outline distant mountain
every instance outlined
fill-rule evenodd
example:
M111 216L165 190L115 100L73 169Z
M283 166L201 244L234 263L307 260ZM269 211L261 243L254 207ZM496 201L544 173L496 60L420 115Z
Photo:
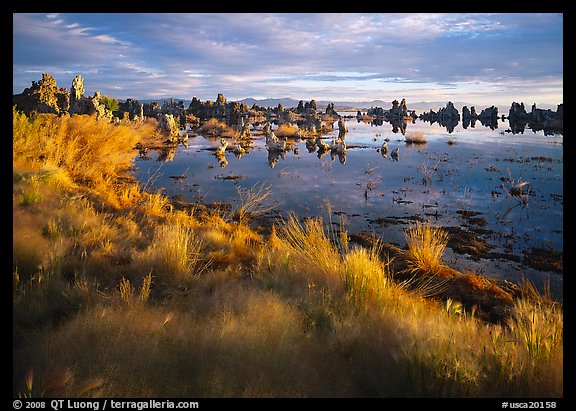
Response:
M153 102L156 102L160 104L160 106L162 105L164 101L169 101L172 99L169 97L163 97L165 98L147 99L137 99L139 103L145 104L149 104ZM183 101L185 109L186 108L188 108L190 104L191 100L192 99L173 98L175 102Z
M277 107L281 103L283 107L288 108L297 107L300 100L298 100L288 97L282 98L270 98L262 99L246 98L237 101L240 103L245 104L251 107L255 104L261 107Z

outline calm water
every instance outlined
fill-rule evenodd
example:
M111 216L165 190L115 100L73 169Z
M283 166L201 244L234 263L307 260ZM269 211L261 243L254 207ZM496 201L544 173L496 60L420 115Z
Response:
M170 161L165 161L160 153L150 152L146 158L135 158L136 175L148 188L163 189L168 196L179 196L184 200L238 204L238 188L248 188L261 183L270 186L272 193L268 200L279 214L292 210L301 216L318 216L338 224L343 223L350 233L364 232L380 236L387 242L405 247L404 229L418 218L431 219L433 224L448 227L469 227L495 248L490 251L522 256L525 250L542 247L563 251L563 135L544 135L543 131L534 132L528 128L522 135L506 132L509 122L500 122L494 131L476 122L476 127L464 129L460 123L451 134L442 126L417 120L407 126L406 134L421 133L426 137L426 144L406 144L404 134L394 133L389 123L378 126L349 119L346 123L349 130L345 139L349 147L344 158L328 153L320 157L316 150L309 152L304 140L294 143L284 155L270 156L262 135L255 136L250 150L239 158L229 151L225 155L228 164L222 164L210 149L219 145L220 138L190 137L187 147L179 145ZM562 295L562 274L537 271L506 259L483 259L475 261L465 254L457 254L447 249L444 260L461 271L473 271L517 282L524 276L539 285L548 280L556 297ZM526 203L504 191L502 184L510 191L514 182L528 182L522 188L529 191ZM479 220L472 224L461 211L472 211ZM387 157L383 157L379 149L387 137L389 150ZM339 134L335 123L335 131L325 136L328 143ZM399 147L399 160L392 160L390 153ZM176 179L171 177L182 175L186 178Z

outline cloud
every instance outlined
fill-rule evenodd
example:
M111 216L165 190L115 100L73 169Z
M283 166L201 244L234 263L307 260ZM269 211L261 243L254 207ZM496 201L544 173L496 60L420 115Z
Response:
M519 92L517 87L506 88L505 84L529 84L543 78L561 80L550 85L561 95L563 68L563 16L556 14L514 14L370 13L279 13L105 14L14 14L14 88L17 93L37 78L35 71L54 69L67 84L78 70L91 70L94 87L124 93L122 97L146 98L160 92L181 97L214 98L218 92L237 98L252 96L300 96L320 99L325 95L390 99L401 97L401 91L445 94L469 89L473 85L501 83L500 91ZM383 93L400 93L392 96Z

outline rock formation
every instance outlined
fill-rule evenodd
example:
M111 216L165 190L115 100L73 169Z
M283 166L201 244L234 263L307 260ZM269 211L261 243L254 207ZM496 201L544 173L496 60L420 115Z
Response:
M173 114L165 113L157 117L158 123L158 127L163 131L170 137L176 137L180 136L178 123Z
M27 88L21 93L13 96L13 104L21 111L28 115L34 111L40 113L49 113L61 115L68 112L70 105L70 96L65 88L58 88L55 80L50 74L44 73L41 80L37 82L33 81L31 87Z
M142 121L144 118L144 104L140 103L135 99L129 98L124 102L119 104L119 108L118 111L121 117L128 115L130 120L138 121Z
M81 99L84 95L83 77L81 75L77 75L74 79L70 90L70 103L71 109L77 102L77 101Z
M100 92L96 91L92 97L83 96L75 100L70 104L70 108L69 110L70 114L87 115L96 115L96 119L106 119L111 122L113 118L113 114L107 109L105 105L100 103L101 96Z
M493 105L493 106L486 108L481 111L480 115L477 116L478 120L482 123L482 125L490 127L492 129L498 128L498 108Z
M418 117L424 121L428 121L432 123L437 122L441 125L446 127L449 133L453 132L460 119L460 114L451 101L449 101L444 108L439 109L439 111L435 113L432 109L428 112L423 113Z
M462 109L462 114L463 128L466 129L467 129L471 122L472 118L470 110L467 106L463 106Z
M334 116L338 116L338 114L335 109L334 107L334 103L328 103L326 108L325 111L326 114Z
M520 103L512 102L511 106L508 113L508 119L511 121L527 121L529 117L529 116L525 109L524 103Z
M403 108L397 100L392 101L392 108L387 112L389 118L397 118L402 117L404 116L403 112ZM403 98L402 102L404 103L404 110L405 108L405 101Z
M508 112L508 119L510 127L512 133L523 133L527 125L534 131L540 130L544 130L545 134L552 131L563 131L563 104L558 104L556 113L549 109L545 110L536 108L536 104L533 104L530 113L526 112L524 103L513 102Z
M348 131L347 126L346 128L345 120L342 118L341 117L338 121L338 125L339 133L338 138L342 140L344 139L346 134Z

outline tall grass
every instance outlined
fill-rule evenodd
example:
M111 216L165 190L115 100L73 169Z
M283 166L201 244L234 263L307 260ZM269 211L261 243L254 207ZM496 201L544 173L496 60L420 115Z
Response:
M74 181L95 183L109 180L117 176L119 171L124 170L128 167L133 157L131 149L139 139L139 135L133 128L123 125L115 125L103 120L96 120L95 116L78 115L57 117L53 115L39 115L32 120L13 109L13 149L14 157L40 166L47 164L64 169Z
M561 344L563 340L563 316L557 304L544 303L540 301L535 302L527 299L520 299L515 302L514 307L513 314L508 324L511 330L517 337L518 341L525 349L531 362L543 358L548 359Z
M287 221L278 231L278 237L282 243L279 248L279 252L283 253L282 261L286 268L296 273L308 273L311 279L325 285L336 286L339 282L340 265L341 257L337 249L326 234L324 224L321 219L311 218L300 222L297 216L290 214Z
M190 228L180 224L166 224L156 228L153 240L142 256L143 262L146 267L151 267L154 273L165 278L185 279L198 274L201 268L202 256L202 240L199 239L194 231Z
M343 262L343 268L344 272L343 276L345 287L351 298L355 303L361 305L369 300L377 299L382 296L386 289L391 286L392 277L391 266L391 259L384 263L380 258L381 251L377 245L369 249L361 247L353 247L345 256Z
M439 274L447 267L441 259L448 242L449 236L445 229L433 227L428 223L418 223L408 228L406 232L406 237L408 249L405 254L408 271L414 273L418 271L428 273Z
M104 142L119 151L97 159L83 149L101 140L96 131L112 134L122 131L99 124L93 119L41 116L31 120L14 113L13 244L13 393L21 396L208 397L437 397L557 397L563 395L563 307L532 295L510 305L509 315L496 325L463 313L455 300L444 304L413 292L397 282L395 267L378 246L363 248L349 244L343 228L338 236L322 219L299 219L292 214L266 238L245 224L256 211L247 209L241 222L173 208L165 195L145 193L140 186L117 178L132 153L131 143ZM448 234L426 223L407 229L408 249L404 255L409 272L442 274L445 265L441 260ZM115 166L101 165L108 175L97 177L100 165L87 162L113 162ZM118 207L103 207L100 199L117 202ZM69 142L73 155L65 153L64 143ZM39 195L26 199L32 189ZM251 205L259 197L247 197ZM70 164L73 158L84 164Z

